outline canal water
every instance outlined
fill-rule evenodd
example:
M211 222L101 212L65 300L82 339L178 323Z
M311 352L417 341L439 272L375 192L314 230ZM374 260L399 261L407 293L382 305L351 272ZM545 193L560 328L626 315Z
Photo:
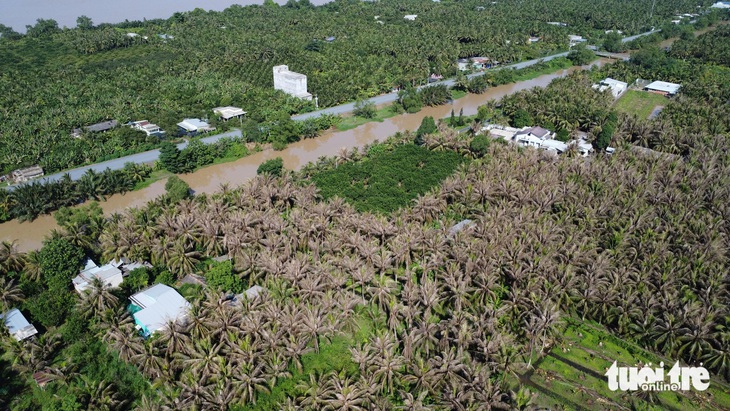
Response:
M462 109L465 116L476 114L478 106L521 90L546 86L554 79L565 76L574 71L589 67L589 66L566 69L525 81L491 88L482 94L469 94L449 104L436 107L426 107L417 113L399 115L380 122L371 122L347 131L330 130L315 138L303 140L289 145L286 149L279 151L268 149L233 162L210 166L180 177L189 184L196 193L211 193L217 191L223 183L234 187L254 177L259 164L271 158L282 157L286 169L296 170L322 156L336 156L341 149L350 149L383 140L399 131L416 130L424 117L431 116L437 119L448 117L453 109L457 114ZM33 221L21 223L15 220L0 224L0 241L8 241L17 240L19 249L25 251L40 248L44 237L53 229L58 228L54 218L50 215L44 215ZM139 206L164 193L165 180L156 182L142 190L112 196L100 204L106 215L122 211L127 208ZM593 65L603 65L611 60L605 59L594 61Z

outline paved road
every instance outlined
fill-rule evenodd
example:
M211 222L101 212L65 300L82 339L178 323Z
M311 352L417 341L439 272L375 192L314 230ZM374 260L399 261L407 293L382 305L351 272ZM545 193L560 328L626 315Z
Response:
M655 29L657 30L652 30L648 32L642 33L632 36L622 38L622 43L626 43L634 40L640 37L652 34L661 31L661 29Z
M86 172L91 169L97 172L102 172L108 168L113 170L122 169L126 163L131 162L139 164L154 162L159 158L159 150L153 150L91 165L77 168L63 172L54 174L35 180L41 182L56 181L62 178L64 174L69 174L72 180L78 180ZM329 108L293 116L292 120L303 120L320 116L324 114L338 115L353 112L355 103L353 102ZM553 55L500 67L496 69L519 69L528 67L542 61L549 61L556 58L567 56L569 52L562 52ZM241 130L236 129L232 131L200 139L207 144L212 143L226 137L241 137ZM397 91L371 98L367 100L377 105L389 103L397 100ZM420 88L439 85L453 86L455 82L453 78L418 87ZM660 30L650 31L621 39L624 43ZM479 72L466 76L471 78L483 75L487 72ZM179 149L186 147L188 142L178 144ZM10 186L5 188L12 190L15 186Z
M300 121L321 116L325 114L338 115L349 113L353 111L355 103L352 102L316 111L293 116L292 119ZM542 61L549 61L556 58L567 56L569 52L563 52L541 58L526 61L496 68L495 70L500 69L519 69L528 67ZM376 105L380 105L393 102L397 100L398 96L398 92L392 92L387 94L381 95L366 100ZM418 89L439 85L444 85L451 88L455 83L455 79L447 79L418 87ZM468 74L467 78L472 78L485 75L487 71Z
M90 169L96 172L102 172L107 169L115 170L122 169L126 163L130 162L139 164L155 162L159 157L159 149L153 150L102 162L54 174L48 175L32 181L37 182L47 182L60 180L65 174L69 174L72 180L77 180ZM238 128L228 132L202 138L201 141L206 144L214 143L223 138L230 137L241 137L241 132ZM188 146L187 141L177 145L178 149L182 149ZM15 186L10 186L5 188L12 190Z

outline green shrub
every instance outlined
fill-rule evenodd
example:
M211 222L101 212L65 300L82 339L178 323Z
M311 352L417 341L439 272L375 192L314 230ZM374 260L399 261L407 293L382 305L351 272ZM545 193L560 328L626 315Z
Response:
M274 176L279 176L282 174L283 166L283 160L280 156L276 158L272 159L266 161L260 165L257 170L257 174L261 175L262 174L270 174Z

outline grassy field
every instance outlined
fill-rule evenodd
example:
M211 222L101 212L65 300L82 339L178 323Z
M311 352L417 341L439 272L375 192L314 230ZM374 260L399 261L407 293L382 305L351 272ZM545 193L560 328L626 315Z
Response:
M333 169L314 174L311 179L321 191L323 198L338 196L348 201L360 212L366 211L384 213L388 213L410 204L411 200L426 192L454 172L457 166L465 160L462 156L453 152L436 152L411 144L399 146L393 151L379 153L357 163L345 163Z
M652 112L654 108L659 105L666 105L669 101L666 97L656 94L642 91L632 90L628 90L624 95L619 98L615 105L616 109L620 112L637 115L640 119L646 119Z
M522 381L526 381L531 390L539 392L538 405L555 409L562 408L576 410L615 409L672 410L707 410L730 409L730 390L726 384L713 380L707 392L658 392L653 403L642 393L627 393L619 391L609 391L605 372L615 360L621 366L633 366L640 363L648 363L657 364L664 360L666 371L673 365L674 361L654 355L629 342L617 338L597 324L575 322L568 326L563 336L563 343L552 350L550 354L537 364L534 371L525 375Z
M337 124L336 128L340 131L344 131L355 128L363 124L373 121L381 122L388 118L395 116L397 114L392 110L390 104L377 110L375 117L371 118L366 118L357 116L353 116L345 117Z

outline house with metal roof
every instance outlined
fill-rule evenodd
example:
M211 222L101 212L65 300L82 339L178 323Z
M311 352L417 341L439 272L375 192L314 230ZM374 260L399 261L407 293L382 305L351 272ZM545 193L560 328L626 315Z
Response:
M551 139L545 139L540 144L540 148L546 151L553 152L557 154L560 154L564 152L568 149L568 145L560 141Z
M105 132L114 128L118 126L118 121L113 120L106 121L90 125L83 128L86 132L94 132L98 133L101 132ZM79 128L75 128L72 133L72 137L76 138L80 138L82 135L82 130Z
M18 341L24 340L38 333L35 327L27 321L27 320L18 309L12 309L3 314L0 314L0 319L2 319L5 326L8 330L11 336L12 336Z
M193 136L202 133L211 131L215 129L211 127L208 123L200 119L194 118L188 118L177 124L179 128L181 134Z
M237 107L228 106L224 107L217 107L212 110L215 114L219 115L223 120L227 121L233 118L240 118L247 114L243 109Z
M146 136L155 136L162 137L165 133L165 131L161 129L158 125L152 123L147 120L141 120L133 122L126 124L134 129L145 132Z
M95 279L100 279L102 282L110 287L118 287L123 281L123 275L119 267L111 263L99 267L92 259L87 259L83 270L72 281L74 288L79 294L83 294L91 285Z
M129 309L132 313L137 328L141 331L144 336L148 336L157 331L163 330L169 321L184 321L187 317L190 305L175 289L163 284L157 284L129 297L131 304Z
M593 85L593 89L596 89L600 92L610 89L613 96L617 98L628 89L628 85L626 82L622 82L611 78L607 78L596 84Z
M678 93L681 86L680 84L672 83L661 81L655 81L645 86L644 90L658 94L668 96L672 96Z
M11 173L11 178L17 183L23 183L28 181L32 179L41 177L44 175L44 171L39 165L30 167L16 170Z

